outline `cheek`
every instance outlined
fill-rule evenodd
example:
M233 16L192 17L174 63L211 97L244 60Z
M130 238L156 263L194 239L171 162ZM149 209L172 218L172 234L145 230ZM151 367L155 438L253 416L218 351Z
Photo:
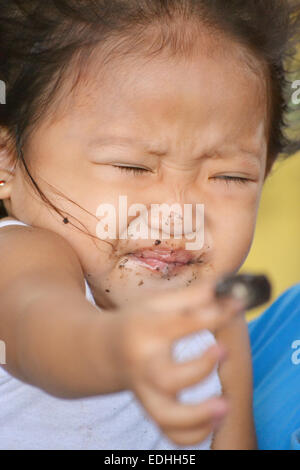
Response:
M214 241L214 257L216 265L220 266L226 271L234 271L240 268L249 253L254 236L257 210L254 206L251 211L250 207L246 211L240 208L236 211L232 210L230 215L227 210L226 217L220 216L214 228L214 233L212 237Z

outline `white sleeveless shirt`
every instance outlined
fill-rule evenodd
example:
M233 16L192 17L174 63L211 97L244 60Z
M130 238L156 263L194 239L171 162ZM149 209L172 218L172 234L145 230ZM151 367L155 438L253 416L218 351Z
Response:
M131 391L126 391L78 399L65 399L57 398L38 388L17 379L0 367L0 450L170 450L180 449L193 450L210 449L213 436L212 434L199 445L182 447L175 445L164 436L156 424L149 416ZM200 355L210 346L216 342L212 333L206 329L198 333L188 336L175 342L173 351L174 359L180 362L188 360ZM199 403L211 397L220 395L222 391L217 368L203 381L198 385L184 389L180 395L180 401L187 403ZM28 225L18 221L0 221L0 228L9 225ZM86 279L86 298L95 305L95 301Z

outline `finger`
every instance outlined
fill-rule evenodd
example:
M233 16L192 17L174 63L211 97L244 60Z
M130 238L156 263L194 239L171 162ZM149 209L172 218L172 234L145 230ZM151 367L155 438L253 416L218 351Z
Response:
M170 400L166 401L164 411L160 410L159 415L156 420L161 428L171 430L178 431L182 430L183 431L201 427L213 422L216 422L224 418L228 411L228 406L226 402L223 398L213 398L199 404L182 404L177 401L175 405Z
M198 282L190 286L188 290L186 287L169 289L162 293L158 294L154 297L152 296L143 300L143 307L149 307L153 313L156 312L161 314L161 312L172 312L183 309L196 307L200 305L207 305L216 299L214 292L215 284L211 281L206 280L204 281Z
M225 358L226 354L224 348L219 345L213 345L206 350L203 354L195 359L174 365L172 358L170 358L170 363L168 363L164 374L153 374L153 377L157 379L156 385L163 393L175 395L182 389L195 385L206 379L214 370L217 366L219 361Z
M173 431L163 430L167 436L169 440L170 440L175 444L179 446L183 446L200 445L214 430L213 422L205 425L195 429L186 431Z
M227 297L229 298L223 299L218 301L220 308L222 314L219 320L216 324L216 330L222 328L232 321L239 315L242 315L246 313L245 307L244 303L240 300L236 298L232 297Z
M166 429L186 429L201 425L210 421L224 417L228 410L228 405L225 399L216 397L209 399L198 404L185 404L178 402L175 397L165 395L153 388L147 387L140 387L138 391L134 391L146 410L159 426Z
M222 328L229 323L232 319L243 311L241 303L235 299L227 299L226 302L214 301L207 305L200 305L195 308L191 308L187 307L184 309L170 313L161 314L159 322L161 332L165 338L169 338L172 342L187 335L206 329L213 331Z

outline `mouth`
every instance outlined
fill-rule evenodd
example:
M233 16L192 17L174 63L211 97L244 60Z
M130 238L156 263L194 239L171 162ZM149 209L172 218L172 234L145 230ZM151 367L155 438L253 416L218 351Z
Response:
M123 263L128 267L135 265L141 266L151 271L166 275L172 275L190 265L198 263L198 264L202 263L202 256L196 255L193 252L182 249L167 249L162 248L156 249L143 248L127 254Z

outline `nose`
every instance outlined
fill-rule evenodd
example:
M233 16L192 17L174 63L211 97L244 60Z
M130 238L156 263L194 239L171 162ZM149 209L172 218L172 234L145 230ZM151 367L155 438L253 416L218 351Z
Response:
M162 204L152 204L151 207L150 214L148 214L148 226L151 239L155 239L162 238L163 240L172 239L177 239L184 240L191 243L190 249L198 250L202 248L204 243L204 207L202 204L195 207L191 204L184 204L174 203L170 204L164 203ZM192 245L192 242L197 242L197 245Z
M165 175L160 181L156 181L151 187L147 188L143 192L143 199L149 200L144 211L139 216L143 225L148 227L149 238L153 240L162 238L166 240L171 238L184 240L191 245L193 241L197 240L197 246L189 249L201 249L205 241L205 206L199 199L201 195L201 188L195 186L194 182L195 174L184 174L172 170L172 174ZM135 218L134 222L136 226L140 222Z
M171 171L173 172L164 177L154 194L152 192L152 200L155 193L161 196L160 202L155 197L156 203L151 205L152 218L149 218L149 227L152 226L156 229L161 226L163 237L164 233L172 235L175 238L189 237L203 229L204 221L204 204L199 200L200 194L200 188L195 186L195 174Z

